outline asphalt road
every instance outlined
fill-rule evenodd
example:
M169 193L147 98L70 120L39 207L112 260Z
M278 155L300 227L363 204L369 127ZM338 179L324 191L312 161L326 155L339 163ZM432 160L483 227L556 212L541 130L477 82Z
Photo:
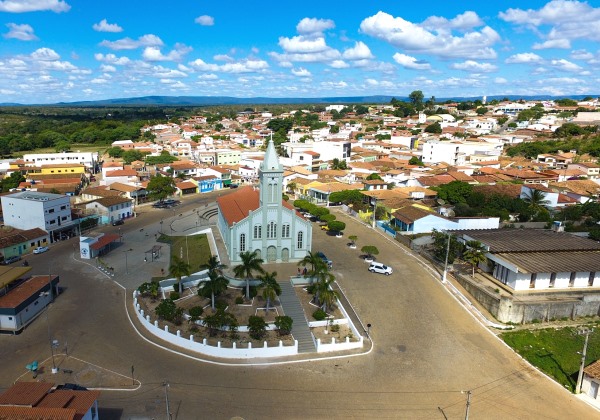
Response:
M238 416L245 419L312 419L351 418L462 419L465 415L466 391L471 391L470 419L531 419L598 418L598 413L531 368L465 311L419 261L400 246L352 219L339 215L348 225L344 237L357 234L358 246L375 245L381 250L377 259L394 267L391 277L369 273L359 251L346 248L346 239L329 236L315 227L313 251L323 250L334 263L334 275L363 321L372 324L371 333L375 346L370 355L260 367L236 367L207 364L172 354L144 341L132 328L125 311L123 288L91 266L74 261L72 240L54 244L48 253L29 257L33 274L58 273L65 291L49 308L49 319L53 337L74 356L126 375L135 367L135 375L144 385L136 392L104 391L100 397L101 419L166 418L165 382L168 386L169 404L173 419L228 419ZM46 320L42 316L18 336L0 336L1 388L7 388L32 360L42 360L50 356ZM142 248L143 232L157 230L163 212L149 210L122 226L126 244L138 237ZM145 265L137 259L127 275L117 274L123 283L135 282ZM181 213L207 202L183 203Z

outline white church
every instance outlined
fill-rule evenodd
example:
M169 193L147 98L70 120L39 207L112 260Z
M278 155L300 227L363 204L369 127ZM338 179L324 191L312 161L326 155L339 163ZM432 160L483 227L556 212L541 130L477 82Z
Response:
M238 189L233 193L218 198L218 227L227 249L230 264L240 263L239 253L253 251L266 262L297 262L304 258L311 249L312 237L312 228L311 223L298 214L292 205L282 200L283 176L283 168L279 161L272 139L268 144L263 163L259 169L259 189L249 186Z

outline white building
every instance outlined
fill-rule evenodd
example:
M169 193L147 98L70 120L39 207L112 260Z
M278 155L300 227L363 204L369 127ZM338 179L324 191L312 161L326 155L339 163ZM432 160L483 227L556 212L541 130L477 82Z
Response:
M23 156L23 160L27 162L33 162L36 166L40 166L44 164L68 164L77 163L85 165L86 169L96 174L96 166L98 163L98 152L64 152L62 153L48 153L26 154Z
M483 142L470 142L448 141L441 141L437 140L429 140L423 143L422 160L425 163L436 163L445 162L454 166L463 166L466 161L466 157L472 155L483 155L500 156L503 149L503 144L498 144Z
M260 190L249 186L239 189L234 193L219 197L217 201L219 211L217 224L226 247L229 259L232 264L240 262L240 252L254 252L266 262L279 262L298 261L305 257L311 249L312 237L312 228L311 223L298 215L293 207L282 199L283 183L283 168L279 162L272 140L268 145L264 160L259 170Z
M71 231L77 229L77 224L72 220L70 200L68 196L56 194L28 191L24 192L20 192L1 197L2 208L4 219L4 224L23 230L38 228L48 232L52 242L56 239L61 232Z

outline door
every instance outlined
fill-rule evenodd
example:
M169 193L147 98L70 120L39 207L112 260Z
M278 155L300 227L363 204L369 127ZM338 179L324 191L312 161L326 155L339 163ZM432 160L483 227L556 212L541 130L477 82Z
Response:
M289 260L289 249L287 248L283 248L282 251L282 255L281 257L283 262L288 262Z
M590 387L588 391L588 396L589 396L594 399L596 399L598 394L599 386L600 385L596 382L592 381L590 383Z
M269 246L267 249L267 260L268 262L272 262L276 260L276 248L273 246Z

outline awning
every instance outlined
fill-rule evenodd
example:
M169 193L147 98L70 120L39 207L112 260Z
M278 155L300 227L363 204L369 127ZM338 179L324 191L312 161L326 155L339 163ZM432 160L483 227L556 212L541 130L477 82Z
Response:
M111 233L103 235L96 243L90 245L90 249L95 250L99 250L103 248L113 242L116 242L120 240L120 235L116 234L109 234Z

